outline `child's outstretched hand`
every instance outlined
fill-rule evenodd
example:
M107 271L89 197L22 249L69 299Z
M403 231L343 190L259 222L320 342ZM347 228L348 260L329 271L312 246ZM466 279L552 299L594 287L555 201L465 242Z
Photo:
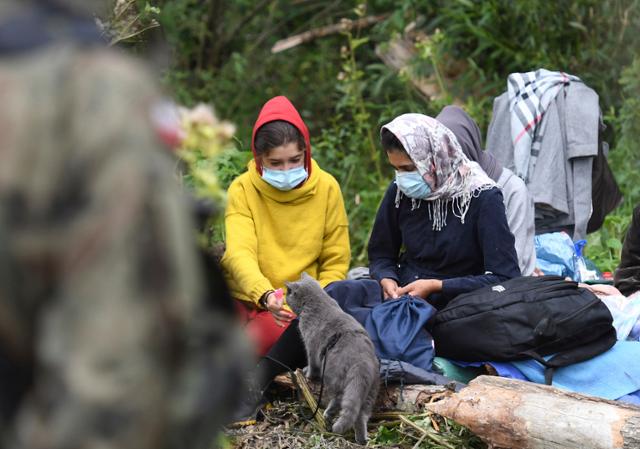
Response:
M288 311L283 307L284 303L284 295L282 289L278 289L268 295L265 302L268 310L270 311L274 318L278 326L284 327L284 323L288 323L295 318L294 314Z

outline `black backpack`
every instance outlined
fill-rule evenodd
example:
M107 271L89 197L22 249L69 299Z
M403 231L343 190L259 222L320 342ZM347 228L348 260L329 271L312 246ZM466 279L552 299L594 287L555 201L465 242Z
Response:
M616 332L612 324L613 318L606 305L590 291L579 287L575 282L569 282L558 276L515 278L496 285L485 287L456 297L434 316L429 324L435 344L436 355L456 360L472 362L485 361L510 361L533 358L545 366L545 382L551 384L554 369L589 359L611 348L616 343ZM547 361L542 356L556 354Z

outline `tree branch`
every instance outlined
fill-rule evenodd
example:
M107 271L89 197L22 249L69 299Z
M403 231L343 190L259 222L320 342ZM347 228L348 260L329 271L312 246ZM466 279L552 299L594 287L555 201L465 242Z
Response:
M354 28L362 28L374 25L386 19L389 14L382 14L384 15L370 16L355 20L343 19L338 23L318 28L312 29L302 33L280 40L274 44L271 50L272 53L278 53L290 49L307 42L330 35L350 30Z

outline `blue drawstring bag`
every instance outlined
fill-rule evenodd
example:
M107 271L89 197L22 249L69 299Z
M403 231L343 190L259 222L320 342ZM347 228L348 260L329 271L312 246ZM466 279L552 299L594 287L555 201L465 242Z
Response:
M365 320L364 326L373 341L378 357L386 359L397 360L409 363L428 371L431 369L434 353L433 340L430 334L425 328L427 321L435 314L436 309L421 298L405 295L396 300L388 300L375 306Z

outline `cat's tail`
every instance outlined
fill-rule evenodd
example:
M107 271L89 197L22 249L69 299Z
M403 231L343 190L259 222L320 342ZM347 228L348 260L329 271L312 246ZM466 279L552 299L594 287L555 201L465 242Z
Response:
M367 398L372 387L374 379L364 373L365 367L358 365L354 365L347 373L345 385L342 395L340 413L338 418L332 427L333 433L343 434L350 429L354 427L354 424L359 415L364 402ZM375 381L378 381L376 376Z

